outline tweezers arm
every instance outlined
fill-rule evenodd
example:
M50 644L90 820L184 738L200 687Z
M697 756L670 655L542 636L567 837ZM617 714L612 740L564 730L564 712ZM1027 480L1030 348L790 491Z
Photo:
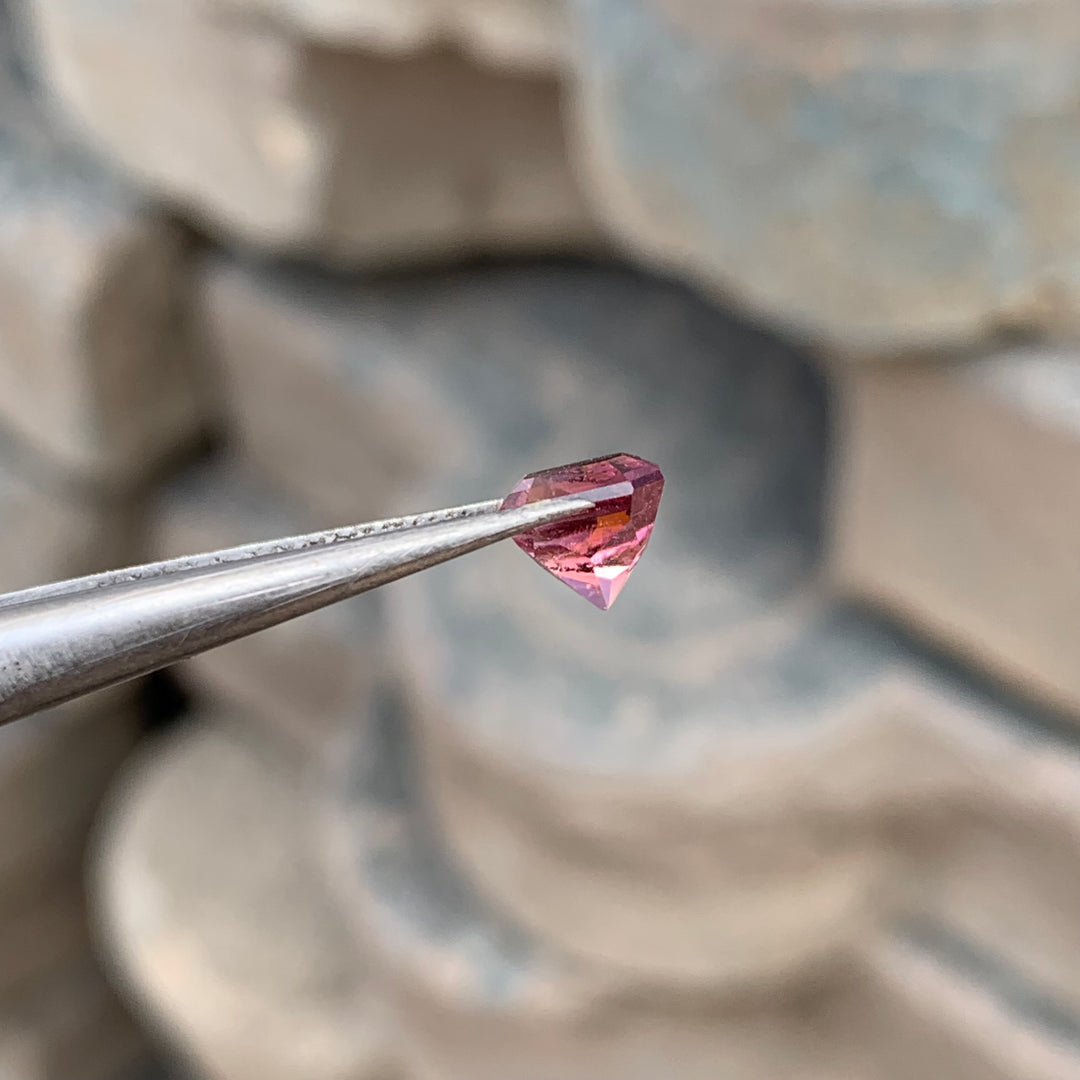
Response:
M206 555L29 590L0 598L0 724L152 671L182 659L417 572L527 530L586 512L595 505L587 498L559 498L499 512L495 502L428 515L409 521L391 522Z

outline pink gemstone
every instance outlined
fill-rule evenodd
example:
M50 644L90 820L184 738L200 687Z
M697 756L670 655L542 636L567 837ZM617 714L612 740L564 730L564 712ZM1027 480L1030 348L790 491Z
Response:
M651 535L664 484L663 474L656 465L625 453L532 473L524 478L503 501L502 510L558 496L597 493L596 509L585 515L534 529L515 538L516 544L540 565L600 609L607 610L619 594L641 556Z

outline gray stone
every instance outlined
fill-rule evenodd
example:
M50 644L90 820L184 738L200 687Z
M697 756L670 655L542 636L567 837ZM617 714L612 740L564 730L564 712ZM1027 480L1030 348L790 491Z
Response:
M856 937L881 873L881 823L943 807L990 803L1025 752L1017 715L980 700L957 703L957 689L883 629L826 602L815 580L824 459L822 388L796 356L700 305L678 289L619 272L541 268L455 273L349 288L308 276L260 276L233 265L215 264L205 290L216 342L227 361L244 448L259 467L313 508L318 526L498 495L527 470L623 447L657 460L668 472L668 488L650 550L614 613L595 613L506 544L387 591L410 684L426 782L454 853L481 888L542 934L572 950L659 976L709 982L794 973Z
M204 1075L225 1080L264 1080L390 1078L399 1076L366 961L352 948L314 866L309 834L308 796L296 771L267 748L244 741L237 728L186 726L133 763L104 822L95 891L101 931L129 1000Z
M199 655L179 666L177 672L195 691L235 706L240 719L259 724L316 761L329 752L343 725L351 723L364 704L383 662L379 597L374 594L347 601ZM177 479L156 499L153 511L154 546L158 557L178 556L312 531L303 513L243 470L234 460L191 471Z
M194 434L197 408L183 322L187 279L185 247L177 228L52 130L12 53L10 26L0 15L0 424L65 474L116 487L129 487L142 481Z
M539 267L447 274L349 288L306 276L265 276L219 262L210 268L204 292L214 339L226 365L242 448L261 469L309 505L323 525L499 495L527 470L624 447L661 463L670 482L648 555L614 615L593 612L507 545L402 583L386 594L413 689L427 775L454 850L484 887L534 927L566 946L669 976L708 981L773 976L816 962L854 936L878 869L868 822L881 813L970 784L964 753L923 717L928 706L893 697L918 665L906 650L860 619L827 606L814 580L825 453L823 393L813 374L782 346L715 313L679 289L622 272Z
M824 409L820 385L796 355L708 309L681 290L627 273L533 269L461 276L405 289L371 310L368 325L392 325L398 361L440 406L440 431L459 432L464 453L448 440L414 505L452 504L499 494L531 469L623 448L658 462L670 478L649 552L613 614L594 612L507 545L402 582L386 597L418 719L425 774L451 846L480 886L535 930L571 950L655 977L715 985L786 979L843 951L860 932L880 866L860 819L902 793L902 782L874 783L890 773L885 722L873 702L905 658L865 625L827 607L812 581L824 458Z
M1073 494L1080 465L1080 360L1073 354L1025 350L967 362L879 367L838 367L840 464L833 505L832 576L842 591L875 601L946 646L1046 702L1080 715L1080 584L1073 555L1080 546L1080 510Z
M544 705L537 687L528 682L515 708L504 707L498 736L495 715L459 708L451 683L425 679L418 658L449 656L448 663L482 668L448 642L470 640L477 657L489 652L481 636L414 638L416 662L410 671L424 780L448 844L478 885L536 931L578 953L632 968L640 977L717 985L765 983L798 978L849 950L881 912L905 907L910 892L919 891L918 907L949 907L968 925L980 925L1006 956L1057 976L1056 993L1075 992L1080 942L1070 927L1080 885L1080 860L1063 857L1077 842L1073 820L1080 805L1075 789L1028 816L1039 825L1023 846L1015 835L1031 828L1013 807L1043 769L1080 770L1077 747L1026 728L1027 718L978 697L969 699L895 643L871 660L865 636L874 632L852 619L844 629L849 646L832 654L864 669L869 688L850 696L842 684L793 724L748 711L747 694L780 701L797 692L791 671L825 664L820 628L766 664L731 671L732 694L713 693L715 724L696 764L663 768L663 726L652 737L657 765L653 770L618 759L634 742L625 729L590 738L586 714L538 747L526 719ZM443 613L437 594L428 599L437 621ZM513 629L498 622L500 637L510 639ZM996 833L986 822L1013 822ZM550 707L552 725L566 715ZM678 713L665 728L678 733Z
M997 3L851 3L844 0L746 0L720 5L703 0L570 0L578 57L575 143L594 204L612 230L638 256L685 274L799 333L863 354L978 342L1003 326L1056 328L1073 323L1080 275L1080 186L1077 182L1080 144L1080 23L1071 0L1003 0Z
M784 662L799 670L830 659L859 665L860 652L810 635L771 668L766 664L730 672L733 694L712 693L713 725L681 737L678 709L656 717L651 733L636 732L602 710L569 715L526 670L515 706L502 697L488 711L468 710L446 684L433 678L417 689L424 775L450 846L480 886L533 928L575 952L637 971L643 979L723 986L761 984L797 978L848 951L874 913L871 903L885 869L873 826L880 815L912 801L924 788L922 775L898 773L897 761L925 762L934 743L904 728L904 713L893 714L875 692L809 707L799 723L794 716L795 692ZM416 638L413 684L420 680L419 656L454 653L449 637ZM791 713L789 726L753 716L760 697ZM545 709L558 729L537 745L533 723ZM490 657L491 643L473 634L450 663L462 663L467 646ZM626 685L621 680L614 695L648 695L646 680ZM639 739L654 748L655 766L626 759L642 750ZM583 667L570 666L566 685L598 679ZM495 621L502 634L513 641L513 626ZM502 716L503 734L496 736L496 718Z
M297 252L337 263L366 264L497 250L577 247L595 234L567 162L558 85L552 77L498 73L446 51L399 58L310 46L269 23L182 0L129 0L103 5L93 0L32 0L46 72L61 100L93 140L148 188L179 204L211 230L261 250Z
M1076 1073L1077 1056L1062 1009L1042 1005L1033 1011L1005 965L976 967L934 935L899 926L867 940L844 968L779 994L689 995L678 984L648 985L631 973L571 956L509 918L478 893L441 844L441 824L425 799L401 705L388 696L365 725L356 727L351 748L340 760L339 804L328 805L328 866L358 939L378 956L392 993L405 1046L420 1075L449 1080L647 1080L666 1074L698 1080L852 1080L909 1080L914 1076L948 1076L952 1080L1062 1080Z
M636 396L622 369L635 372L640 394L654 393L657 412L649 428L678 423L678 411L697 394L699 413L716 412L712 428L725 445L739 446L747 431L788 422L794 448L763 481L775 495L754 501L755 465L723 456L706 463L720 492L743 493L747 516L722 523L740 559L774 567L779 582L802 578L814 557L825 432L821 391L813 375L783 347L698 303L683 290L628 273L537 264L511 270L439 272L386 282L349 285L317 275L257 273L238 264L210 262L201 291L212 343L220 356L242 447L274 481L309 501L327 525L399 509L405 493L450 470L498 470L494 490L472 485L482 499L510 487L522 466L538 467L535 452L566 458L607 449L606 439L656 440L625 428ZM710 588L738 606L739 592L725 579ZM595 412L603 426L592 436L588 417ZM684 445L686 460L703 459ZM701 394L716 395L708 410Z
M340 802L329 804L328 841L331 874L357 934L379 957L398 1014L405 1049L420 1075L447 1080L647 1080L666 1071L695 1080L717 1077L717 1061L731 1080L791 1074L788 1068L811 1054L813 1018L749 998L747 1004L689 1002L677 989L649 987L631 973L567 955L543 937L530 933L477 891L440 841L441 826L421 793L411 741L397 700L389 697L378 704L367 725L356 727L349 753L341 758Z

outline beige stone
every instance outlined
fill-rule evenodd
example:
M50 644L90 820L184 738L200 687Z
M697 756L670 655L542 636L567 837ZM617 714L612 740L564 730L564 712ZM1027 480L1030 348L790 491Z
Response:
M379 958L399 1018L404 1051L420 1076L450 1080L646 1080L663 1073L701 1080L723 1077L735 1080L781 1075L799 1076L794 1064L814 1059L814 1006L803 1001L778 1002L743 993L740 1000L688 997L682 987L651 982L637 973L563 952L546 936L533 933L478 891L441 841L442 822L421 792L412 745L398 700L387 697L355 732L340 759L336 801L328 801L326 829L329 873L359 941ZM821 1078L838 1075L819 1068Z
M418 505L452 504L506 491L516 477L544 465L594 456L632 441L634 452L660 464L670 478L647 554L614 614L596 612L506 544L400 583L385 596L413 704L425 776L451 848L483 891L531 929L576 954L667 983L744 986L794 978L843 954L868 918L882 867L857 815L877 808L889 741L869 704L904 658L880 636L828 605L813 582L817 503L824 463L824 402L813 375L796 357L656 279L602 270L537 270L454 276L370 306L367 324L393 326L403 368L422 372L428 398L440 403L440 431L462 433L432 460L432 478L409 500Z
M11 1080L116 1080L117 1076L131 1075L146 1054L144 1041L131 1019L120 1007L97 966L84 954L0 1006L0 1075L9 1080L5 1068L11 1072Z
M848 949L882 884L880 822L930 804L970 798L1003 774L1013 750L990 751L953 736L952 711L908 647L860 616L831 607L814 579L819 506L826 456L824 395L809 369L777 343L749 332L676 288L636 275L589 269L523 268L451 273L345 287L314 277L260 274L219 261L209 267L203 294L245 452L259 469L311 508L318 526L492 496L531 468L608 451L633 431L635 448L673 476L646 559L612 615L594 612L507 545L396 585L384 595L399 633L389 661L406 667L426 776L451 848L481 889L532 929L580 955L692 984L786 978Z
M1075 258L1080 220L1077 175L1080 27L1072 0L998 0L991 4L928 4L921 0L872 3L843 0L637 0L570 0L576 49L573 119L580 171L598 214L634 256L685 275L731 302L732 298L801 338L822 339L856 353L900 355L915 347L969 346L992 339L1000 327L1048 330L1074 324L1080 265Z
M978 795L942 813L931 813L901 833L905 857L902 873L904 907L918 918L930 918L951 933L960 934L979 948L994 954L1022 977L1080 1016L1080 940L1075 914L1080 904L1080 752L1049 740L1013 750L1008 768L1000 771L1002 783L984 785Z
M83 492L58 487L45 477L18 471L9 462L0 462L0 591L10 591L122 565L132 557L138 514L133 506L103 502Z
M1080 941L1071 927L1078 886L1075 830L1066 826L1080 802L1062 794L1023 817L1016 809L1017 792L1047 788L1038 775L1080 768L1080 757L1067 743L1023 726L1027 719L904 659L902 651L893 656L894 669L867 692L803 716L797 733L714 733L697 767L648 771L623 765L597 772L583 731L567 735L558 755L529 746L509 719L505 736L422 695L416 723L423 776L447 843L478 886L537 932L577 953L632 967L641 975L703 984L758 983L793 978L847 952L882 912L907 908L949 910L967 932L974 927L1019 968L1036 970L1062 999L1075 992ZM757 685L784 684L783 660ZM411 685L419 688L423 675L414 667Z
M790 741L715 740L701 768L649 774L629 769L599 777L585 764L580 770L479 738L429 704L419 725L426 781L449 846L480 887L537 932L579 954L639 972L640 978L702 985L743 986L795 979L844 955L866 930L887 867L868 824L902 785L872 785L900 760L926 760L933 746L904 731L901 719L864 704L808 737ZM831 803L846 803L852 818Z
M968 362L864 368L844 365L835 372L839 390L839 472L833 502L832 574L841 590L879 603L941 643L1045 701L1072 711L1080 710L1080 582L1073 557L1080 544L1080 513L1072 496L1080 466L1080 362L1071 355L1027 350Z
M450 52L429 52L400 59L308 46L267 23L180 0L128 0L106 7L83 0L34 0L33 9L47 72L62 101L92 139L145 185L195 214L206 227L261 250L297 252L339 263L356 264L461 255L478 251L576 247L593 233L568 164L559 112L559 89L552 77L508 75L479 67Z
M129 487L144 480L190 439L197 425L197 406L184 323L188 278L185 245L179 229L53 131L14 68L8 28L4 23L0 59L0 424L61 472L114 487Z
M73 876L81 867L82 845L104 788L135 740L137 722L132 703L133 684L127 684L0 727L0 912L39 894L61 875ZM121 565L132 557L134 515L125 506L104 504L82 493L64 492L19 475L4 465L0 472L0 591L16 589Z
M482 63L513 69L559 70L569 62L569 28L563 0L225 0L229 7L249 15L269 16L314 41L342 47L373 50L394 55L409 54L449 43Z
M5 1024L0 1030L0 1080L41 1080L41 1068L39 1059L35 1052L32 1039L15 1025Z
M877 895L882 917L903 926L932 926L940 938L956 937L989 956L1016 981L1028 983L1056 1008L1080 1015L1080 939L1074 915L1080 904L1080 747L1060 722L1001 700L951 675L922 667L895 678L876 706L893 716L893 738L846 761L835 772L844 786L856 778L882 802L868 824L881 848L891 852L892 874Z
M88 942L86 916L80 877L68 873L46 882L43 892L26 897L19 905L0 908L0 1000L10 1000L14 993L63 966L64 962L86 951Z
M367 596L344 602L199 655L179 666L176 673L197 692L237 706L237 716L277 735L287 744L316 759L327 753L337 733L361 712L382 664L378 598ZM183 475L157 498L153 511L155 552L161 557L179 556L310 531L303 513L250 475L235 461L224 462Z
M291 1078L388 1078L397 1076L367 962L351 948L311 860L306 795L298 776L270 752L244 742L237 730L187 726L136 761L117 793L103 829L95 889L102 934L130 1002L207 1076L227 1080Z
M927 923L914 929L898 927L866 947L861 976L854 993L837 996L829 1008L827 1024L844 1033L857 1032L858 1049L848 1063L846 1076L906 1080L915 1077L948 1077L952 1080L1067 1080L1080 1070L1080 1016L1071 1014L1050 996L1027 984L992 952L983 952Z
M419 789L417 767L398 705L388 698L366 726L357 726L349 751L341 756L337 803L327 804L327 866L363 949L378 956L393 995L406 1051L422 1076L450 1080L646 1080L668 1074L700 1080L904 1080L929 1076L963 1080L1063 1080L1077 1071L1077 1047L1061 1045L1061 1027L1029 1013L1007 977L966 966L927 929L914 936L897 927L869 937L844 966L777 993L691 994L674 982L655 984L637 974L567 953L519 924L477 890L442 844L442 824Z
M480 889L532 930L575 954L664 980L700 985L743 985L794 978L848 950L885 890L881 823L939 805L986 801L1019 750L985 748L953 735L947 681L898 637L855 610L833 606L814 580L815 519L826 460L820 391L796 359L650 280L593 273L495 276L453 288L455 316L431 301L413 304L396 340L444 353L440 368L414 347L401 363L424 365L429 393L443 399L444 424L456 416L477 449L437 461L439 471L414 500L419 506L482 497L541 464L591 456L617 446L632 432L634 451L660 464L669 477L650 547L613 613L595 612L507 545L402 582L385 596L411 698L423 773L448 845ZM970 707L999 729L1025 719L978 701Z
M77 874L81 867L84 841L106 787L136 739L137 723L128 688L119 688L0 727L0 910L6 910L52 885L59 876Z
M454 452L458 434L439 416L438 405L424 389L406 345L376 319L363 317L379 296L367 290L355 292L320 281L254 274L237 265L217 262L209 265L202 291L210 342L221 364L225 397L241 452L262 473L311 513L316 528L376 518L391 511L397 492L415 484L433 455Z

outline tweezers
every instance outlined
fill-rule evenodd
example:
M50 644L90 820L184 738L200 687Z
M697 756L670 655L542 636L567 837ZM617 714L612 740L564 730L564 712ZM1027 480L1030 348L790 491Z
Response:
M521 533L593 510L596 493L590 498L568 495L501 511L497 500L236 547L88 576L0 595L0 724L149 673L199 653L383 585Z

